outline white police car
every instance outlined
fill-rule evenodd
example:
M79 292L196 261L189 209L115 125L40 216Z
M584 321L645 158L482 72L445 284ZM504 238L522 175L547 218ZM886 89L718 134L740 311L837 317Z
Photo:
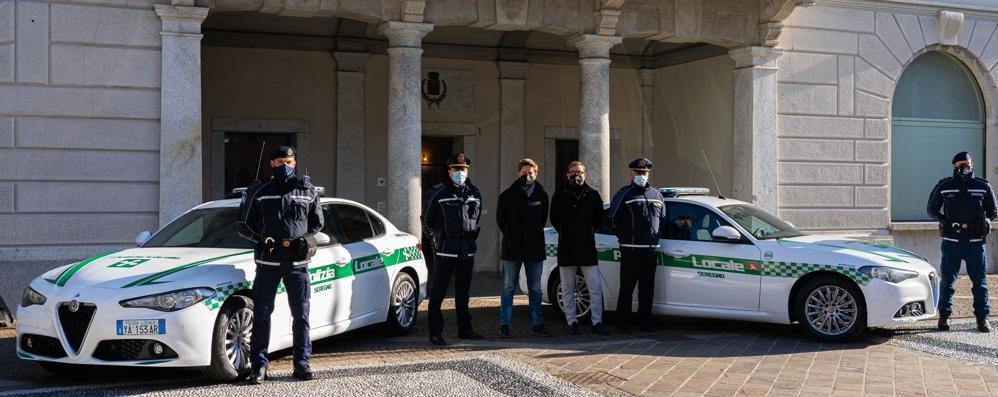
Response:
M105 254L52 270L33 280L25 290L17 315L17 356L23 359L36 361L51 371L71 370L73 364L173 367L202 367L211 378L227 381L249 372L249 342L253 317L251 287L255 272L252 244L236 234L239 200L222 200L203 204L183 214L154 235L145 232L138 237L139 247ZM317 238L321 244L309 267L312 292L310 314L311 338L317 339L382 322L391 333L404 334L413 328L421 299L425 296L427 271L417 238L399 230L383 217L360 203L325 197L320 200L326 224ZM273 315L270 351L292 346L290 310L281 284Z
M653 312L659 314L788 324L797 321L812 335L824 341L852 340L866 328L933 317L936 313L938 281L934 268L919 256L889 245L831 236L805 235L790 224L748 203L706 195L710 192L701 188L663 188L668 220L662 225ZM596 236L599 265L602 272L605 310L614 310L618 296L620 257L616 237L608 230L601 230ZM547 257L542 278L546 301L558 301L557 310L564 306L557 268L557 232L549 227L546 231ZM580 318L589 313L589 294L582 276L577 274L577 287L574 296ZM521 289L526 290L525 278L521 275Z

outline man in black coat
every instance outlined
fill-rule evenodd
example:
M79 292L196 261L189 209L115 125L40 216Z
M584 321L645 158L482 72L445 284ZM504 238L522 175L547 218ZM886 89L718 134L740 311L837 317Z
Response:
M621 333L630 333L629 322L637 322L640 330L648 332L655 332L650 323L658 260L659 234L660 223L666 221L666 210L663 196L659 190L648 183L652 162L645 158L639 158L629 164L632 183L620 189L613 198L609 212L609 218L617 233L621 255L619 296L616 311L620 321L619 328ZM637 284L638 290L638 320L631 319L633 290Z
M524 267L527 279L529 303L532 317L532 332L544 336L554 336L544 325L541 309L543 295L541 285L543 262L546 257L544 229L548 217L549 201L547 194L536 179L538 168L537 163L530 159L522 159L518 164L519 178L499 196L496 218L502 235L501 250L500 255L504 284L501 296L500 318L501 322L499 333L502 338L510 338L509 326L512 316L513 296L515 292L521 265Z
M424 222L433 238L435 257L428 307L428 316L430 343L437 345L446 345L446 341L442 336L444 326L441 305L446 295L452 274L454 275L455 305L458 322L458 339L483 339L484 337L473 330L471 315L469 307L469 291L477 246L476 241L480 231L478 223L481 215L482 199L479 189L473 185L468 177L471 161L463 152L448 158L448 173L449 179L429 193L423 216Z
M941 179L931 193L927 206L927 213L939 222L941 237L942 262L940 266L941 280L941 293L939 299L939 313L938 328L947 332L950 328L949 318L952 313L952 297L955 292L955 284L962 262L966 263L967 274L971 280L974 312L977 319L977 327L980 332L991 332L992 328L988 320L990 309L986 275L987 261L985 249L986 239L991 229L991 222L998 214L998 204L990 184L987 180L974 177L972 160L969 152L960 152L955 155L952 161L954 176Z
M558 231L558 244L557 257L561 287L564 294L571 297L576 289L576 273L582 273L590 298L590 311L594 333L606 335L610 334L602 322L603 306L601 276L595 245L595 234L602 224L605 217L602 198L599 193L585 183L585 165L579 161L573 161L569 166L565 176L569 184L553 194L550 217L552 226ZM582 334L577 317L577 307L574 299L565 299L563 310L572 335Z

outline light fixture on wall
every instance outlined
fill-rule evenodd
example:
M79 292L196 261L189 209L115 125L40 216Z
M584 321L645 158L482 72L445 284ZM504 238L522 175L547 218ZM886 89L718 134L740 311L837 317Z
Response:
M429 164L429 157L427 153L423 151L421 159L423 165Z

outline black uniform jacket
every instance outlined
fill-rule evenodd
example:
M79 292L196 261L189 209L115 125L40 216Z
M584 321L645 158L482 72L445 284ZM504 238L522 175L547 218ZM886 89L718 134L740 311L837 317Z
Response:
M934 219L940 222L940 233L945 240L965 242L983 242L985 237L990 231L990 221L996 217L996 199L990 184L985 179L971 177L965 178L946 177L940 180L931 192L927 207L928 214Z
M619 243L621 248L647 249L656 249L659 245L659 229L660 223L665 222L666 210L663 196L658 189L648 184L640 187L632 183L617 192L612 200L609 212L609 218L617 233Z
M559 190L553 195L550 216L551 223L558 233L558 244L557 257L559 266L593 266L598 264L595 243L595 233L602 225L606 216L604 211L602 198L599 192L584 184L578 187L568 186Z
M544 229L547 222L549 206L549 197L539 182L534 182L532 194L528 197L523 190L525 182L518 178L512 185L499 195L496 217L499 229L502 233L500 258L504 260L519 261L542 261L546 259Z
M249 187L244 194L240 206L240 227L242 234L257 243L255 257L256 263L266 265L279 265L283 263L291 263L296 266L308 264L309 260L295 261L293 249L277 249L271 254L263 249L265 239L272 238L279 244L281 240L296 240L308 234L315 234L322 229L324 222L319 200L319 194L313 186L296 178L293 182L284 184L274 181L262 182Z
M436 255L443 257L472 257L477 250L476 239L480 231L479 225L482 203L481 195L478 188L473 185L469 178L463 186L455 186L452 181L448 180L439 188L432 191L427 203L425 212L423 216L427 227L433 235Z

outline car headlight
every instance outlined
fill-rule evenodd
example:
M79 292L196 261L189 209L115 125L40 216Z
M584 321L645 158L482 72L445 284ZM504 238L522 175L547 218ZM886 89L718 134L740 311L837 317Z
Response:
M46 302L47 298L43 295L30 287L26 287L23 292L21 303L21 307L26 307L34 305L42 305Z
M913 271L904 270L885 266L864 266L859 269L860 272L879 279L894 283L898 283L911 278L917 277L918 273Z
M206 287L200 287L173 291L152 295L123 300L119 302L122 307L131 308L145 308L169 312L183 309L214 296L216 292L214 289Z

